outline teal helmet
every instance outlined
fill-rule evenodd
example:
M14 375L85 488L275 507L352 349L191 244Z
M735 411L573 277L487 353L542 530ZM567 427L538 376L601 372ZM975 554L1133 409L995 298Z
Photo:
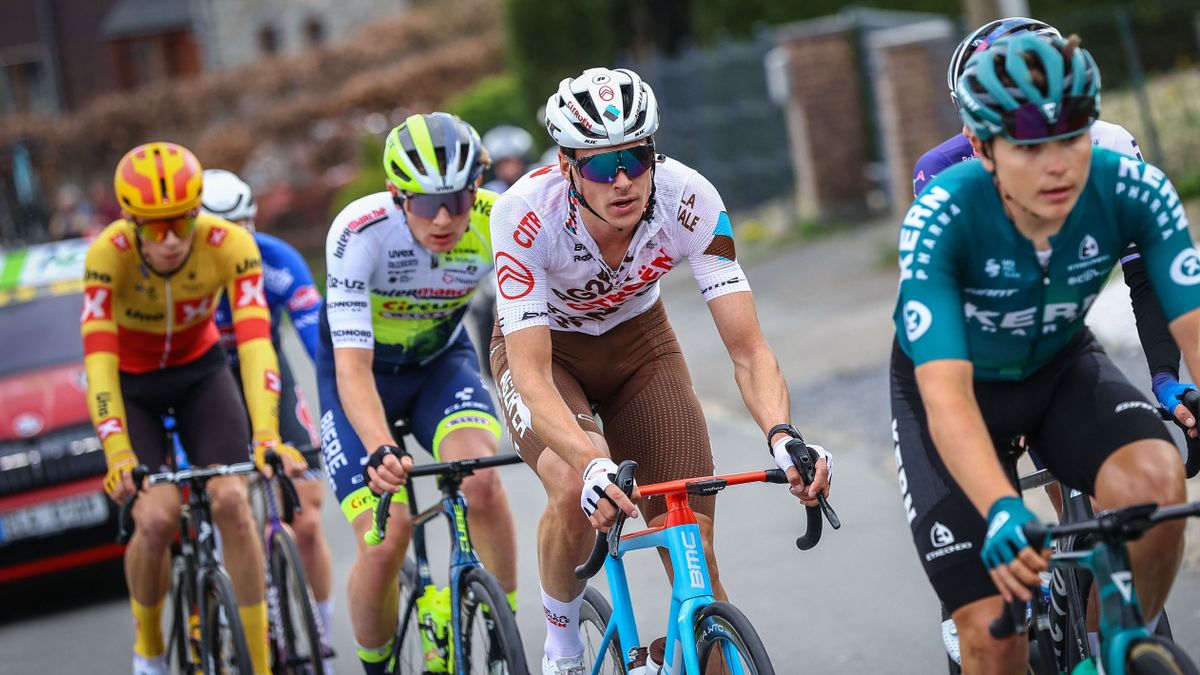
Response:
M1100 114L1100 73L1094 60L1088 52L1062 38L1025 32L1000 39L971 57L958 81L957 90L961 117L967 129L984 141L1000 136L1015 144L1033 144L1070 137L1086 132ZM1034 78L1038 70L1044 77Z

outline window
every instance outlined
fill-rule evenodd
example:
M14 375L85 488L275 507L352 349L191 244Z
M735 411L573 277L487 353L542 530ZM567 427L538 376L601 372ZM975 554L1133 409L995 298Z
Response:
M273 55L279 52L279 38L278 31L272 26L267 25L260 28L258 35L259 46L262 53L268 55Z
M313 47L320 46L325 40L325 29L323 24L317 17L310 17L304 21L303 29L308 46Z

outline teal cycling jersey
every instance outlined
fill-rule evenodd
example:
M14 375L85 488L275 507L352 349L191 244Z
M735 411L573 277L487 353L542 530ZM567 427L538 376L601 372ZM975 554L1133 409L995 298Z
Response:
M904 218L899 239L900 284L894 318L900 347L917 365L940 359L970 360L976 380L1021 380L1053 360L1083 326L1085 315L1128 243L1136 243L1144 255L1149 279L1169 322L1200 305L1200 260L1189 235L1187 218L1177 193L1162 171L1151 165L1102 149L1094 149L1087 184L1059 232L1050 238L1051 252L1043 267L1031 241L1020 233L1007 215L991 176L980 162L966 162L946 170L924 189Z

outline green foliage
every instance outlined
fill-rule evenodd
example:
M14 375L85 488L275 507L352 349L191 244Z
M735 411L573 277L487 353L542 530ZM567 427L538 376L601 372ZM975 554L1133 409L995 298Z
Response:
M567 2L548 2L544 0L506 0L506 25L512 66L518 82L523 102L530 115L544 104L562 78L572 76L591 66L612 65L618 43L616 7L616 0L574 0Z
M536 127L536 118L532 111L528 109L522 97L516 76L511 73L505 73L485 78L447 101L444 107L447 111L457 115L475 127L481 135L498 125L509 124L524 127L538 138Z
M1200 198L1200 168L1196 168L1189 172L1182 175L1174 183L1179 196L1183 200L1187 200Z
M337 190L331 201L329 217L330 221L354 200L385 189L387 177L383 167L383 154L384 140L371 134L365 134L359 140L359 167L355 178Z

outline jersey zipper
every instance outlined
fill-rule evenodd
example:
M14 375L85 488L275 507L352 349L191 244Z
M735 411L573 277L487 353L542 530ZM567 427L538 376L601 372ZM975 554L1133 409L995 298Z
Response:
M161 369L166 367L169 358L171 346L171 340L173 332L173 306L171 294L171 282L170 278L164 279L166 307L166 332L164 340L163 352L159 367Z

